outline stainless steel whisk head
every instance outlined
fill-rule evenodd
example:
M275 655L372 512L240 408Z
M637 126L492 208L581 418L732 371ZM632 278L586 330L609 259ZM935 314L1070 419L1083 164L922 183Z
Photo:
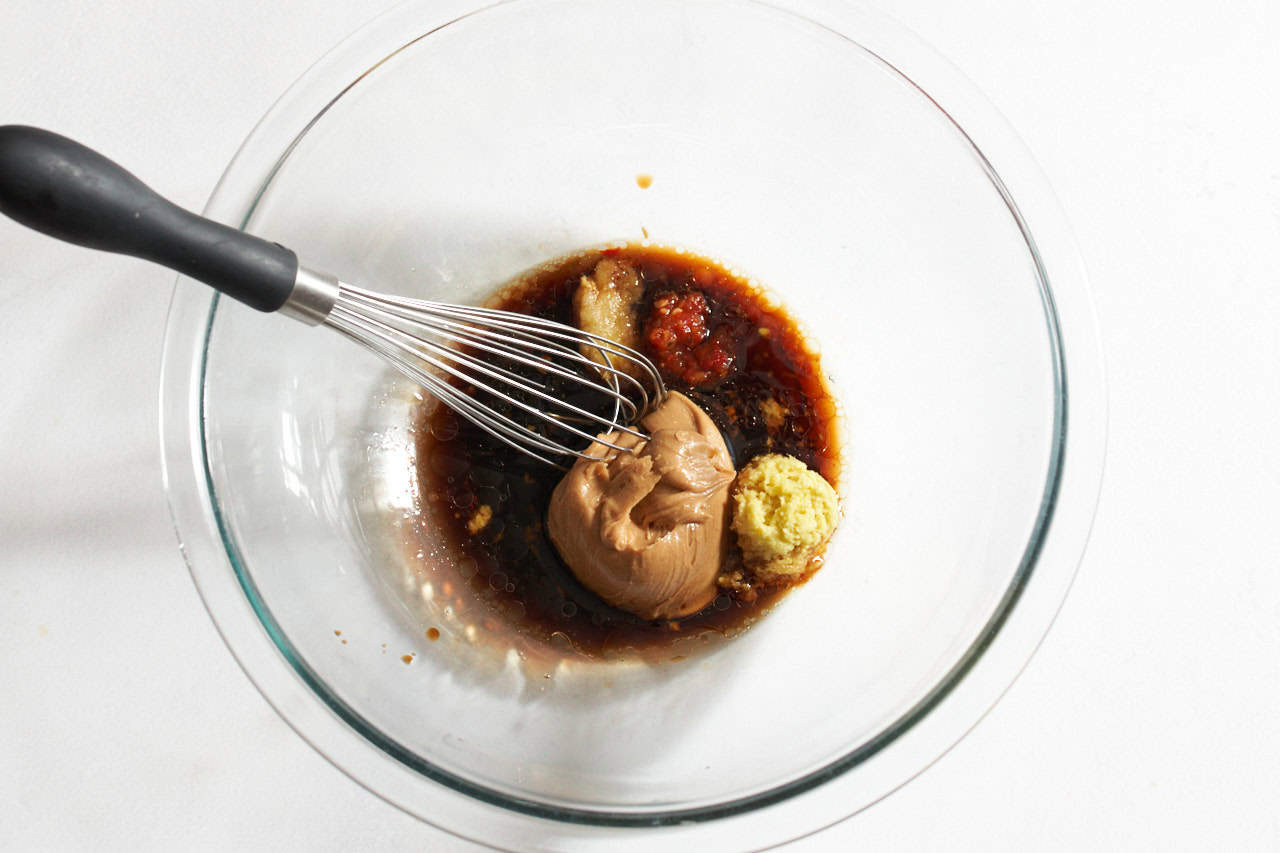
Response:
M334 303L322 322L371 350L485 432L525 454L561 469L565 460L604 458L587 452L594 443L623 452L626 448L596 435L618 431L645 438L649 437L632 426L659 403L667 391L658 370L648 358L633 349L568 325L515 312L388 296L339 282ZM603 364L582 354L584 346L601 357Z

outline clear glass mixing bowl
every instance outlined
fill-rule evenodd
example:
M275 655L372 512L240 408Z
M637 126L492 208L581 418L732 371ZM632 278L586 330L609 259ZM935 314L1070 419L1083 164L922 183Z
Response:
M309 71L254 130L214 193L206 213L294 248L307 264L376 290L468 302L546 259L602 242L649 238L716 257L769 287L811 333L843 408L845 513L824 569L742 637L671 650L680 660L580 663L506 634L481 608L447 602L447 556L415 521L410 413L416 394L377 360L331 333L254 312L179 280L167 332L161 412L167 486L184 553L217 627L257 687L304 738L368 789L439 827L495 845L528 847L697 841L702 849L766 846L814 830L862 809L925 768L981 717L1022 668L1062 602L1088 534L1104 455L1103 377L1086 283L1069 233L1034 165L990 107L943 61L893 24L847 3L822 0L519 0L491 5L426 0L404 4L366 27Z

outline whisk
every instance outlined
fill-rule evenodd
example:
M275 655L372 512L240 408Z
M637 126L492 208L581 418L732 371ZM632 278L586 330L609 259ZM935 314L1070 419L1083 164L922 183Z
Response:
M365 290L300 265L293 250L192 214L159 196L129 172L97 152L58 134L29 126L0 126L0 211L24 225L64 241L153 261L204 283L259 311L280 313L310 325L327 325L372 351L485 432L525 454L558 468L573 457L602 458L589 452L601 445L605 451L628 449L596 435L618 431L646 439L634 425L666 396L664 383L652 361L633 349L565 324L513 312L389 296Z

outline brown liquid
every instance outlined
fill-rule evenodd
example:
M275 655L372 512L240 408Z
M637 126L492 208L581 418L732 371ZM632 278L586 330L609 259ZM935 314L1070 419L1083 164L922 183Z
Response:
M562 474L500 444L441 404L416 423L417 475L425 514L458 559L460 585L488 603L496 619L549 642L566 638L582 654L605 657L623 650L653 648L700 632L735 633L767 609L786 589L724 590L706 610L678 621L649 622L607 605L575 579L549 542L544 524L549 497ZM490 305L572 324L572 297L580 279L606 254L628 261L638 269L646 286L639 318L648 318L655 296L700 291L710 309L705 326L717 340L731 342L732 365L722 377L693 388L668 375L669 386L695 400L721 429L737 466L765 452L795 455L834 484L840 472L835 403L822 379L817 356L810 350L793 320L778 306L769 304L756 289L708 259L667 249L629 246L575 255L526 277L491 300Z

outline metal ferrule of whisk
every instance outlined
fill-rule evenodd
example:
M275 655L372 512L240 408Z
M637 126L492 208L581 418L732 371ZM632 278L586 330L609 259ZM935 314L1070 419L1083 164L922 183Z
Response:
M595 460L632 448L616 442L619 433L647 439L634 425L661 402L667 391L658 370L648 358L633 349L561 323L514 312L397 297L371 292L299 266L294 288L278 312L308 324L329 326L374 352L476 426L522 453L562 469L573 457ZM556 393L550 381L583 391L571 400ZM600 355L599 362L583 354L584 350Z

